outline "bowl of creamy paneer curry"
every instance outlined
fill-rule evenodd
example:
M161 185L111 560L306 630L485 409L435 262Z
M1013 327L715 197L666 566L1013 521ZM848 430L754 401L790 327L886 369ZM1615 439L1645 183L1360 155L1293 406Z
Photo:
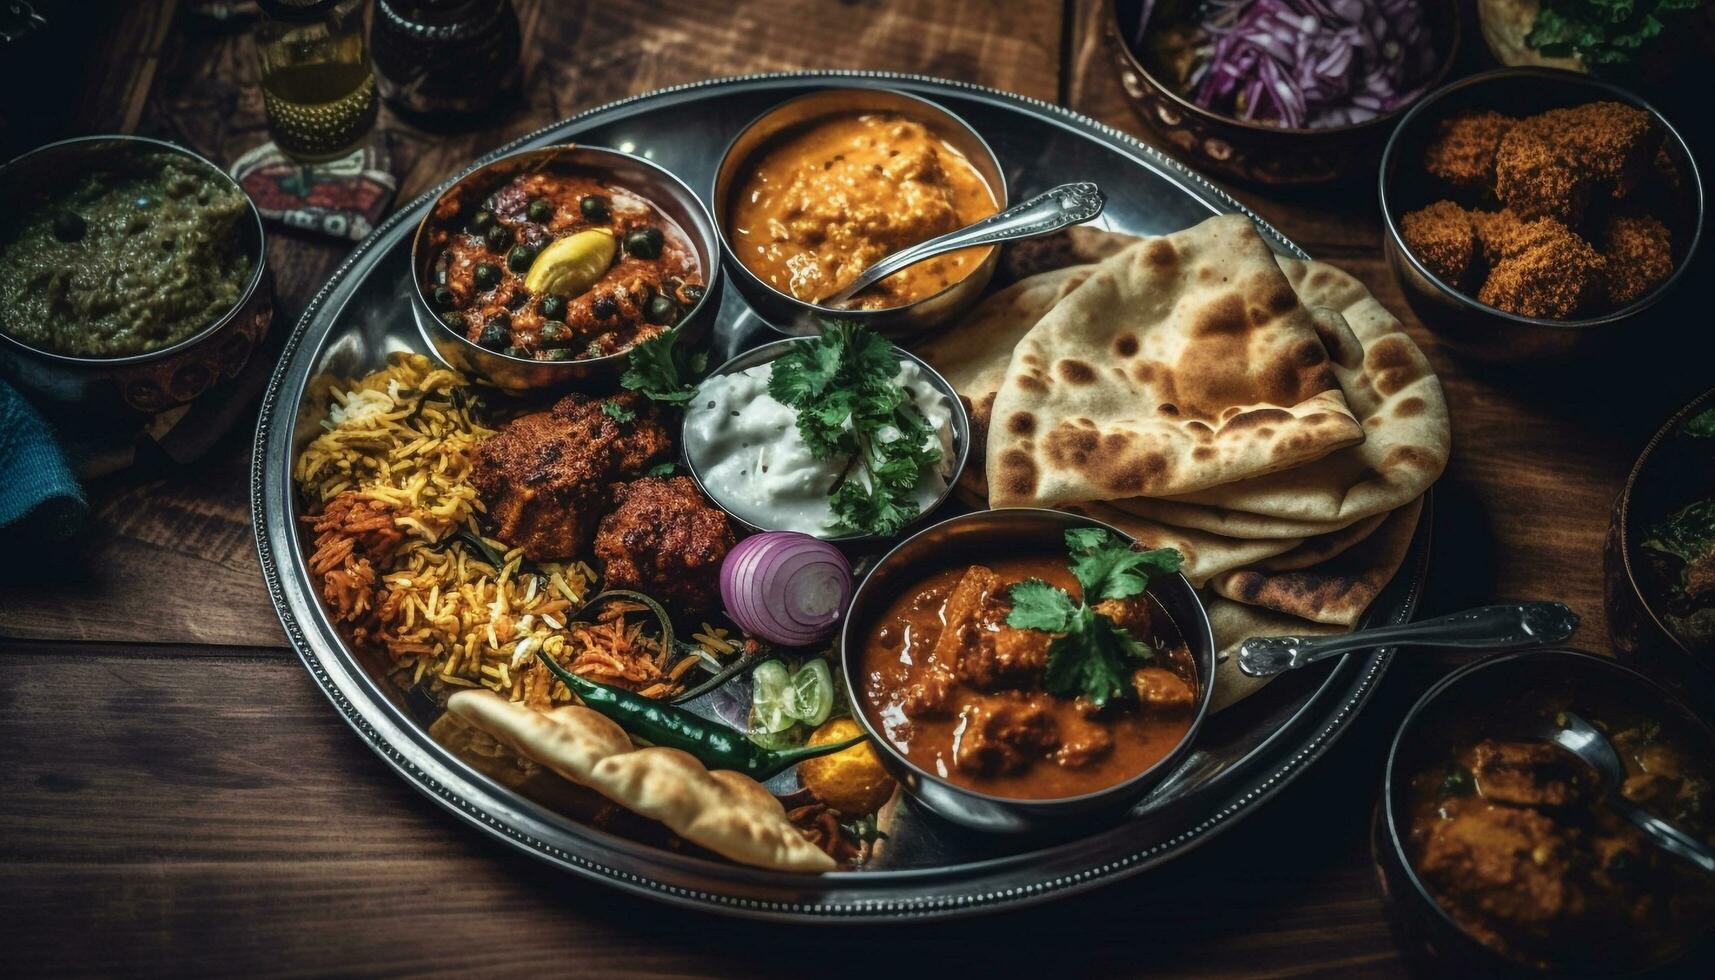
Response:
M959 117L928 100L888 89L826 89L787 101L763 113L733 138L717 170L711 200L729 269L746 300L776 329L793 334L814 333L821 318L852 319L889 336L909 336L946 322L967 309L981 295L999 259L994 246L958 250L911 265L839 304L831 299L882 257L992 215L1008 206L1006 179L988 143Z
M508 390L540 389L617 376L626 368L630 349L675 328L682 343L695 343L706 332L718 308L719 248L713 224L701 202L677 177L642 157L606 148L568 145L515 152L472 171L443 192L421 221L413 246L416 311L420 332L446 362Z
M883 557L856 593L842 633L843 666L854 714L873 738L884 763L910 794L938 815L972 828L1005 832L1050 831L1078 818L1119 812L1165 778L1189 750L1208 708L1214 671L1214 645L1207 617L1173 549L1147 549L1108 525L1066 512L1021 508L965 514L926 528Z

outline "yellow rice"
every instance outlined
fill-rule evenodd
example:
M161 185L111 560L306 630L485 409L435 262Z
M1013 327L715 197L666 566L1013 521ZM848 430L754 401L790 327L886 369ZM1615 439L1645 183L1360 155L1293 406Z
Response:
M481 686L537 705L569 700L569 693L536 658L539 649L573 672L661 697L685 688L699 657L673 657L655 638L627 629L623 658L598 648L590 629L568 628L568 621L595 590L597 575L585 562L537 562L525 569L522 551L483 537L500 561L498 567L456 534L461 529L477 537L482 506L468 480L474 447L493 432L473 418L464 378L420 355L398 353L382 368L346 388L331 386L325 430L300 453L293 471L310 515L319 515L337 496L349 492L389 516L405 542L373 572L373 591L346 609L330 609L347 626L355 643L387 654L392 679L405 689L421 684L438 697L455 689ZM738 649L726 631L705 624L694 636L710 662ZM342 541L332 559L352 551L352 544Z

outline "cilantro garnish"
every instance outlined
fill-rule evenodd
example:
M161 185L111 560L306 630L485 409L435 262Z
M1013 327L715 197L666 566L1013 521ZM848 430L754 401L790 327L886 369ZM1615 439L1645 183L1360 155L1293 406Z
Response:
M636 417L636 412L612 400L601 403L601 412L619 422L624 423L634 421Z
M1704 411L1686 421L1681 430L1688 436L1699 438L1715 438L1715 407Z
M1092 607L1103 600L1128 598L1146 592L1152 574L1173 574L1183 565L1183 555L1171 548L1137 551L1102 528L1079 528L1065 534L1072 572L1080 585L1084 600L1077 601L1066 591L1036 578L1013 585L1008 593L1014 605L1007 618L1008 625L1020 629L1035 629L1056 634L1049 647L1044 686L1050 693L1065 697L1084 697L1098 707L1131 696L1130 672L1154 659L1150 646Z
M671 477L675 475L678 469L678 463L669 461L655 465L646 471L645 476L651 477L664 478Z
M694 381L707 367L707 352L691 352L678 347L679 331L673 327L634 346L628 354L629 364L620 381L623 388L640 392L652 400L675 404L685 404L695 393Z
M896 533L918 515L919 507L912 495L925 469L941 460L940 446L933 430L895 379L900 369L900 358L885 339L851 322L828 323L822 335L797 345L773 362L769 383L770 396L795 409L797 430L816 459L848 454L853 461L829 492L837 530L886 535Z

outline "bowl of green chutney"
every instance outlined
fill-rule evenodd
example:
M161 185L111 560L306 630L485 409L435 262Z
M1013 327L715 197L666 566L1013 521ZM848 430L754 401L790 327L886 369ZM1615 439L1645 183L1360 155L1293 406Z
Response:
M53 415L73 411L153 414L191 401L240 372L266 336L273 319L273 298L260 213L248 195L219 167L188 149L163 141L127 135L99 135L45 144L0 166L0 374Z

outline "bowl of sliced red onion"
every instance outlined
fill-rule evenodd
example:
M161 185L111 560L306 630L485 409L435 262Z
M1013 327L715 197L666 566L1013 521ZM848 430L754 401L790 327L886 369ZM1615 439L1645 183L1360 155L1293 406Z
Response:
M1227 177L1270 186L1310 185L1373 172L1382 143L1398 116L1445 80L1457 57L1463 5L1445 0L1109 0L1107 31L1122 89L1139 117L1185 162Z

